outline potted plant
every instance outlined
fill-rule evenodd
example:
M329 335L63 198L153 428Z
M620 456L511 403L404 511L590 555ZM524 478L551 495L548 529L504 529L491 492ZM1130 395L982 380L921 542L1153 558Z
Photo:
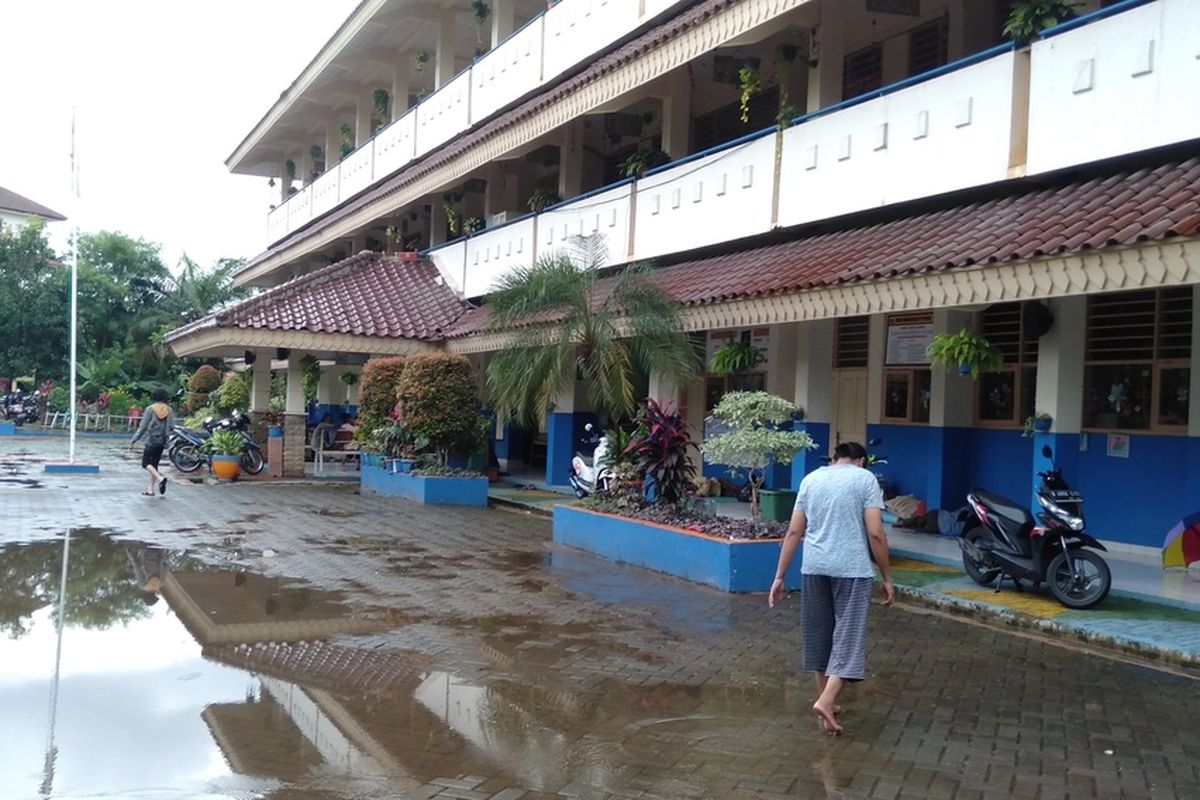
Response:
M1002 31L1003 35L1008 36L1020 46L1026 45L1041 32L1075 16L1074 8L1076 4L1062 0L1032 0L1028 2L1017 2L1013 4L1009 15Z
M553 205L561 201L561 198L557 192L542 188L536 188L528 200L528 206L531 211L535 213L540 213L545 210L548 206Z
M202 445L202 451L210 456L210 468L213 475L222 480L236 480L241 473L240 460L244 444L243 436L236 431L219 429L214 431L210 438Z
M487 21L490 15L490 7L485 0L472 0L471 6L472 14L472 21L478 43L482 44L482 30L483 26Z
M646 147L639 147L621 163L621 171L627 177L640 177L649 169L668 163L671 159L660 149L653 149Z
M717 349L709 363L709 371L715 374L727 374L744 372L753 368L763 361L763 354L761 350L739 339L735 339L728 342Z
M282 426L283 416L282 412L277 409L272 408L262 412L262 419L267 428L267 434L269 438L282 438L283 434L283 428Z
M1053 421L1052 416L1044 412L1038 412L1026 418L1024 422L1022 435L1026 437L1032 436L1035 433L1044 433L1050 430Z
M976 335L965 328L956 333L941 333L936 335L926 350L932 364L940 365L948 369L956 369L960 375L969 375L976 380L982 372L996 371L1003 366L1003 353L990 344L986 338Z
M751 490L751 511L753 519L760 520L760 493L767 469L774 464L788 464L802 451L815 449L816 445L807 432L780 428L794 419L799 410L794 404L784 398L764 392L733 392L725 396L714 408L710 420L721 424L725 431L705 442L701 449L708 461L746 471ZM783 522L784 512L790 516L790 508L772 510L772 519Z
M749 103L752 96L761 90L761 78L757 69L751 66L746 66L739 69L738 74L740 94L739 96L740 118L743 124L749 123Z

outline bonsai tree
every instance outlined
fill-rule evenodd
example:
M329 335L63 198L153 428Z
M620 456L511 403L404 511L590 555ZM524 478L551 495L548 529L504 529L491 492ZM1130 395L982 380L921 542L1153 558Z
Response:
M932 364L943 366L947 369L956 369L962 375L970 374L976 380L982 372L996 371L1004 365L1003 353L990 344L986 338L976 335L965 328L955 334L945 333L937 334L926 350Z
M634 461L637 470L644 478L648 491L653 490L655 502L678 505L691 487L696 469L688 457L690 449L695 448L682 415L668 403L647 399L638 417L638 428L625 452Z
M726 343L715 351L709 363L709 371L716 374L744 372L757 366L763 359L762 351L748 343L737 339Z
M409 358L401 376L397 392L401 407L399 422L415 440L424 439L435 449L439 465L446 467L450 453L472 453L479 444L481 428L478 422L478 387L469 362L465 357L439 353L430 353Z
M187 402L189 409L196 410L208 406L210 394L222 384L221 374L211 365L205 364L199 367L190 378L187 385L188 393Z
M695 374L699 362L679 320L679 305L650 279L650 269L637 264L602 282L599 273L605 262L601 237L577 237L574 252L559 251L542 257L531 267L513 270L501 279L487 306L492 327L515 332L513 343L490 361L486 375L498 412L534 430L556 394L582 379L593 407L614 425L631 418L636 410L632 375L636 371L659 374L680 386Z
M705 442L701 449L710 462L726 465L737 470L745 470L751 487L751 510L754 520L760 519L759 494L768 467L774 463L787 464L800 452L817 448L807 432L781 429L782 425L790 423L801 410L794 404L784 398L764 392L733 392L725 396L715 407L709 419L721 423L727 430Z

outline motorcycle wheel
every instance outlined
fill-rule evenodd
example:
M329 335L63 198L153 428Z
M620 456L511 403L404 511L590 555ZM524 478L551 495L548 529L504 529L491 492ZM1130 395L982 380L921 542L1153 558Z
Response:
M204 460L202 455L194 445L188 444L184 444L171 452L170 459L173 466L178 470L185 473L190 473L196 471L203 464Z
M1103 601L1111 589L1111 573L1104 559L1091 550L1077 549L1070 552L1070 561L1065 553L1058 554L1050 563L1047 569L1046 580L1055 598L1066 607L1074 609L1085 609L1093 607Z
M261 451L256 447L251 448L246 448L243 452L240 459L240 465L243 471L252 475L257 475L263 470L265 463Z
M992 584L1000 574L1000 570L994 567L990 568L985 564L974 559L964 550L962 557L964 568L969 578L978 584L986 586ZM979 547L981 543L991 541L991 536L984 529L977 527L964 534L964 540Z

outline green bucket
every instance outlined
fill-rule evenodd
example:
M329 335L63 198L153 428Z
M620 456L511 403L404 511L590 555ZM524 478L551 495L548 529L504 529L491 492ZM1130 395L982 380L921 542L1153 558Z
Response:
M779 522L786 522L790 521L797 494L794 490L763 490L759 492L761 519Z

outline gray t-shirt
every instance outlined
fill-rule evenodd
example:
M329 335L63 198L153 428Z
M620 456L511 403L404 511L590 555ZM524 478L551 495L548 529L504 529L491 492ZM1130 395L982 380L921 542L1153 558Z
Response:
M873 574L864 518L864 509L884 507L883 496L877 478L869 471L851 464L821 467L803 478L799 488L795 508L803 511L808 519L803 548L802 573L849 578L872 578Z

